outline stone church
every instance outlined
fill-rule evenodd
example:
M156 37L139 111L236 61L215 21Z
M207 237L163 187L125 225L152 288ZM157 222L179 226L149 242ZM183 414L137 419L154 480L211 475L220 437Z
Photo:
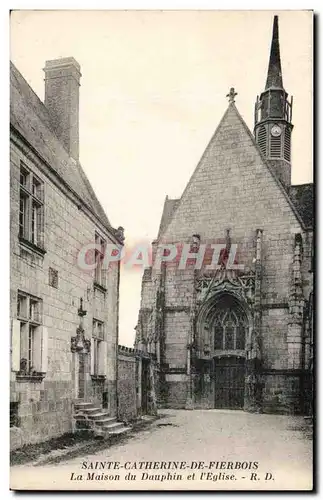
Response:
M230 89L228 107L180 199L166 198L157 239L152 244L152 256L165 255L165 244L191 244L189 258L184 269L166 259L159 268L153 265L145 269L142 281L142 293L135 345L156 355L159 363L158 399L160 406L175 408L218 408L241 409L254 412L303 413L311 412L313 352L313 184L291 185L292 104L284 87L280 55L278 19L275 15L265 90L256 98L253 134L248 128L235 105L235 89ZM219 243L223 245L215 268L195 265L203 248ZM228 266L230 251L234 246L236 250L233 265Z

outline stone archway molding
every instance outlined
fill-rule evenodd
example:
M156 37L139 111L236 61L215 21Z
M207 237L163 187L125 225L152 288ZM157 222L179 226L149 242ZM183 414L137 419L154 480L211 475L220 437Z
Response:
M196 344L198 357L203 359L213 357L215 355L213 346L211 346L211 340L213 344L210 328L212 327L212 318L214 317L216 309L216 304L220 302L226 296L235 302L237 309L241 310L245 317L247 325L247 334L244 352L239 351L239 355L242 356L247 357L247 352L246 352L251 344L251 340L253 329L253 317L252 312L248 304L242 295L235 290L233 290L228 287L223 287L221 290L215 291L201 304L197 312L196 321ZM226 355L224 351L222 355Z

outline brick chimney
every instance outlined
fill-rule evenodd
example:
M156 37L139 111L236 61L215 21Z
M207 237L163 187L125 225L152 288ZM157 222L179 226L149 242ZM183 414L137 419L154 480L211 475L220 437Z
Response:
M70 156L76 160L79 160L79 90L81 73L80 66L73 57L69 57L46 61L44 70L45 74L45 105L50 113L52 124L57 135Z

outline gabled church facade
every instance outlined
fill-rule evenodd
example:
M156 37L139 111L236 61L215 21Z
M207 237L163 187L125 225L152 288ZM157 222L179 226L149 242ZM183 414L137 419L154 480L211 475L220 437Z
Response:
M226 408L260 412L303 413L310 411L311 399L313 352L312 318L313 304L313 226L312 222L313 184L291 185L292 102L283 86L278 31L278 19L275 15L266 87L256 101L254 134L249 130L236 106L234 89L230 89L228 107L180 199L166 199L157 239L152 243L154 257L165 250L165 244L183 245L191 244L189 258L184 269L166 259L159 268L155 266L146 269L143 276L141 304L136 332L135 346L156 354L159 365L158 401L161 406L176 408ZM200 267L195 264L203 251L215 244L223 246L214 269L204 263ZM236 256L229 259L234 247Z

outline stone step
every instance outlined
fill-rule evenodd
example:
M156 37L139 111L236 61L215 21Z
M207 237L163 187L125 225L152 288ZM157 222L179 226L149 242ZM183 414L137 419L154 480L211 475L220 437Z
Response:
M81 400L74 400L74 414L73 416L76 422L76 426L77 430L90 430L98 436L105 436L122 434L128 432L132 427L126 427L123 422L118 422L116 417L111 417L107 411L100 407L92 403Z
M80 431L83 430L91 431L92 429L91 423L87 420L76 420L75 424L75 428Z
M92 420L101 420L109 417L109 414L107 412L103 412L99 410L95 413L91 413L87 414L87 417Z
M93 405L92 407L87 407L82 410L84 414L85 414L89 416L92 414L96 414L97 413L102 412L102 409L99 407Z
M105 417L107 418L103 418L95 419L95 424L99 426L101 426L105 424L108 424L116 422L116 418L114 417Z
M75 420L80 421L86 421L87 419L87 417L83 414L74 414L73 417Z
M74 403L74 409L77 410L89 409L94 407L93 403L87 402L76 402L78 403Z
M94 429L94 433L98 436L107 437L113 435L118 435L123 434L131 430L131 427L127 427L123 425L122 426L117 428L113 428L110 430L108 430L103 427L97 427Z
M117 429L110 431L109 430L109 435L116 435L125 433L130 431L131 429L131 427L127 427L123 426L122 428Z
M120 428L124 427L124 426L123 422L115 422L113 423L105 424L101 427L105 430L109 432L113 431Z

